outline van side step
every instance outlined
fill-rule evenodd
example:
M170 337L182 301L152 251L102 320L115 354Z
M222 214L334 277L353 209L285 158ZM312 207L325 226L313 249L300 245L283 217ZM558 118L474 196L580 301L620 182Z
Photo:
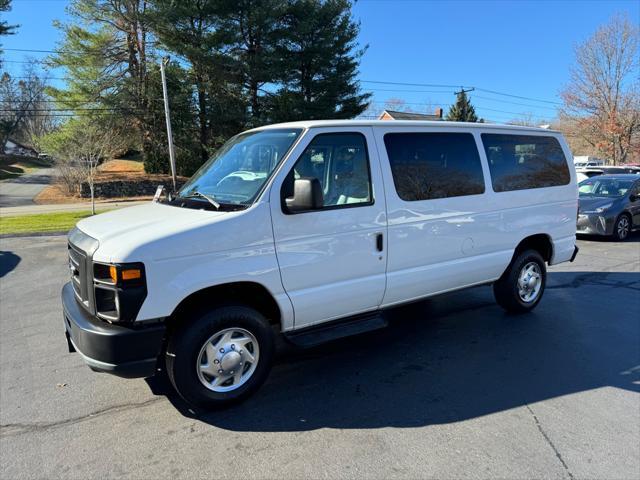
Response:
M337 339L367 332L387 327L388 323L381 312L373 312L344 318L325 324L316 325L296 331L288 332L284 333L285 338L298 347L307 348Z

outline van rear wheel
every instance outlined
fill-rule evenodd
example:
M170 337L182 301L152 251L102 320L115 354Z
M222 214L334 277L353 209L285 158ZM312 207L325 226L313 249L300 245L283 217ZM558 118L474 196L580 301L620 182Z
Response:
M541 300L546 284L546 268L544 258L535 250L527 250L518 254L504 273L493 285L494 295L497 303L507 311L513 313L524 313L532 310Z
M175 332L169 339L166 356L167 374L177 392L188 402L199 407L208 409L226 406L243 400L257 390L267 378L272 364L274 353L274 334L267 320L257 311L244 306L236 305L217 308L208 312L202 312Z

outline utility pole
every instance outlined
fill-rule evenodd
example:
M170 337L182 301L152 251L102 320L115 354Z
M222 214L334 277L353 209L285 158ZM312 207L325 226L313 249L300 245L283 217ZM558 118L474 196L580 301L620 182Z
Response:
M462 93L467 93L475 90L475 87L472 87L468 89L464 89L464 87L461 87L461 90L457 92L454 92L455 95L458 95Z
M162 59L160 64L161 70L161 75L163 91L164 105L166 121L167 133L169 148L170 161L173 185L173 192L176 192L177 188L175 155L170 117L170 113L166 81L165 68L169 61L169 57L167 56Z

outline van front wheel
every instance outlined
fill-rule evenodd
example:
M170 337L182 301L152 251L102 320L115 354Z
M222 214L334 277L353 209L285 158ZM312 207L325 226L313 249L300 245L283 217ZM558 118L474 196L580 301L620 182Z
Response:
M494 295L497 303L507 311L513 313L524 313L532 310L540 301L544 292L546 281L546 269L545 262L540 253L534 250L527 250L517 255L499 280L493 284Z
M257 390L266 379L270 371L274 353L274 334L268 322L259 312L245 306L225 306L201 314L181 327L169 339L166 355L167 373L177 392L189 403L207 409L225 406L243 400Z

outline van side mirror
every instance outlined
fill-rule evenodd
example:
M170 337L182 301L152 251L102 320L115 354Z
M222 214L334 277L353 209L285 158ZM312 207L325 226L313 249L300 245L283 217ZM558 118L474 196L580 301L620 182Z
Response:
M286 198L285 201L286 208L291 212L296 212L320 209L323 205L323 197L322 186L317 178L310 178L299 178L294 181L294 188L293 197Z
M629 197L629 199L631 202L635 202L639 199L638 195L634 194L631 194Z

